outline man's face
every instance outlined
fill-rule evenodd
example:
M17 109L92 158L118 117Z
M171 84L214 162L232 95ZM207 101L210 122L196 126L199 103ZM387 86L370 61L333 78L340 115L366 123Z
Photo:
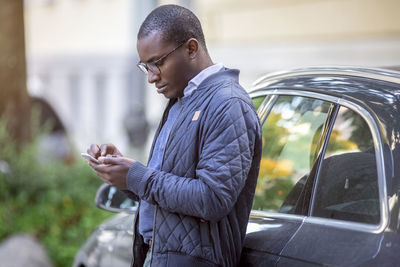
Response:
M157 88L157 92L164 95L167 98L174 98L183 96L183 91L189 82L187 66L188 58L185 54L186 49L185 44L179 47L174 43L166 43L161 37L161 33L155 32L147 36L142 38L137 41L137 48L139 56L141 62L148 63L156 61L165 56L157 65L160 73L155 73L148 69L148 83L154 83ZM176 47L177 49L173 51Z

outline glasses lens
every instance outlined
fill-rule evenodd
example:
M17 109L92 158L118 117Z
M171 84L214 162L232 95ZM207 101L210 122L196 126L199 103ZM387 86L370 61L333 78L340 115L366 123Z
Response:
M141 62L137 64L138 68L143 72L146 74L148 73L146 66L144 63Z
M160 74L160 69L153 63L148 63L146 64L149 71L150 70L153 74L158 75Z
M160 70L159 69L156 65L151 63L147 63L139 62L137 65L138 67L143 73L148 74L149 69L153 74L158 75L160 74Z

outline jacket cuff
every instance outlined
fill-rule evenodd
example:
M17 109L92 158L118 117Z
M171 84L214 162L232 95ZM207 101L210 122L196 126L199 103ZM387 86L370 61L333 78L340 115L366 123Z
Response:
M144 193L145 186L145 182L147 179L150 173L152 173L152 169L147 168L147 167L140 163L140 162L136 161L130 168L127 175L126 180L128 190L131 191L140 197L142 197Z

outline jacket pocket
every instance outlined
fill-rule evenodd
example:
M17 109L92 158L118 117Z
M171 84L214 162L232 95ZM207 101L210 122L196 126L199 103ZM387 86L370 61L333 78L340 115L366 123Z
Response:
M211 241L210 232L209 223L206 221L202 220L201 219L199 223L200 225L200 235L201 239L202 247L210 247L211 245Z

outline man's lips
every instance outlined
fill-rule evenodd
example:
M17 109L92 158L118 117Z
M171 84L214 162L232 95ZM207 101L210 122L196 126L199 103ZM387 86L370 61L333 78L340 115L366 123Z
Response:
M157 92L160 94L164 93L166 90L166 85L161 85L163 86L157 86Z

